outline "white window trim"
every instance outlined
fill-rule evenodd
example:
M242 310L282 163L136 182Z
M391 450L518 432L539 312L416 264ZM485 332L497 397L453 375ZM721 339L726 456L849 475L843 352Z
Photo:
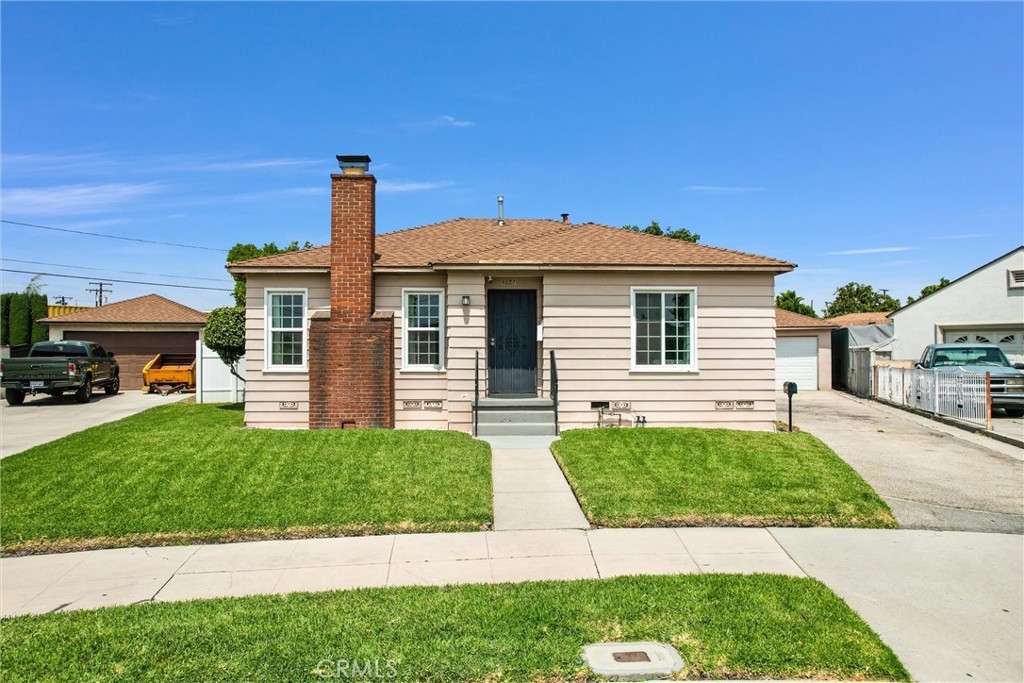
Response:
M442 373L446 371L446 325L447 305L445 292L444 288L425 288L405 288L401 289L402 303L402 350L401 367L403 372L417 372ZM408 298L409 294L436 294L439 298L439 365L413 365L408 363L409 342L408 338L410 329L408 323ZM431 328L416 328L419 329L433 329Z
M698 291L696 286L653 286L634 286L630 288L630 372L655 373L699 373L698 362L697 329L698 313ZM635 309L636 297L637 293L689 293L691 301L690 336L691 336L690 363L685 365L636 365L636 314ZM662 343L662 356L664 360L665 347ZM664 336L664 327L662 332Z
M308 290L304 288L269 288L264 290L264 352L263 373L308 373L308 363L309 355L308 350L309 330L308 307L309 303ZM303 294L303 308L302 317L303 321L302 336L303 360L302 366L284 365L272 365L271 360L272 356L271 325L272 318L271 311L271 296L278 294L297 294Z

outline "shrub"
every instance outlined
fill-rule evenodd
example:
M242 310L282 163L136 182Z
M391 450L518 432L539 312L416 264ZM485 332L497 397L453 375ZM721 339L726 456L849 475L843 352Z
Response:
M31 331L30 338L31 343L35 343L48 340L49 336L48 325L36 322L40 319L48 316L48 299L47 295L41 294L30 294L30 326Z
M31 313L29 295L22 293L15 293L11 295L9 320L9 341L11 346L17 346L30 343L31 337Z
M245 309L238 307L223 307L212 310L208 316L203 335L205 346L216 352L223 362L229 366L231 373L240 379L244 380L238 372L237 365L245 352Z

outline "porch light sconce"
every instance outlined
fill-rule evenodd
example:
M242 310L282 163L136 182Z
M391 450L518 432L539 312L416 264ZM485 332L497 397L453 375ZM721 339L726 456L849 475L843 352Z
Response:
M468 295L463 295L461 300L462 304L462 306L469 306L470 304L470 296Z

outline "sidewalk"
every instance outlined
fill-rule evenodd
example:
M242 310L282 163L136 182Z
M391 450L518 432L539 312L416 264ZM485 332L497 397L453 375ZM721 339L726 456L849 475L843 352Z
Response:
M57 612L152 601L175 601L219 597L390 586L514 582L555 579L603 578L628 574L727 573L766 572L805 576L767 529L691 528L675 529L540 530L357 537L104 550L0 559L0 616Z
M134 603L391 586L513 582L611 577L632 574L731 573L766 572L818 578L850 604L894 650L917 681L994 681L1024 680L1020 643L1024 637L1024 590L1022 586L1024 539L1020 535L900 530L823 529L672 528L667 529L533 530L272 541L217 545L121 549L0 559L0 616L68 611Z

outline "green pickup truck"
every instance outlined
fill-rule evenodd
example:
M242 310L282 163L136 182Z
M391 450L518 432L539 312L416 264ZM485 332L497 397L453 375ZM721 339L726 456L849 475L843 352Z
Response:
M78 403L86 403L91 400L94 387L102 387L107 394L117 394L119 390L119 367L116 360L98 344L86 341L52 341L35 343L26 358L7 358L0 361L0 383L5 391L8 404L14 406L22 404L27 394L46 393L55 397L72 390Z

